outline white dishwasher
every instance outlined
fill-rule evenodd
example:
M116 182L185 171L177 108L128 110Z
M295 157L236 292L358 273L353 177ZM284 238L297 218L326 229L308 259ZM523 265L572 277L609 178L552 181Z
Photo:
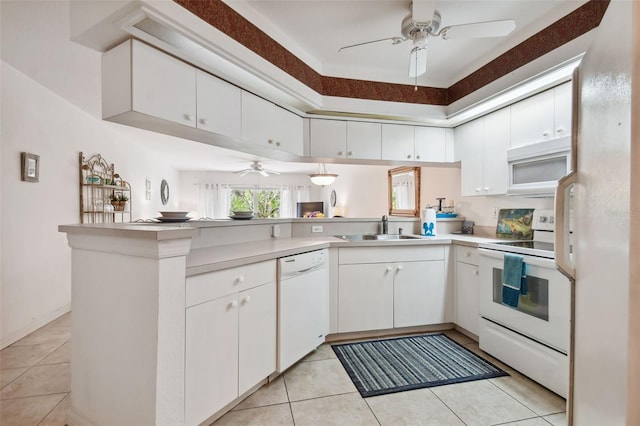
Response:
M328 250L324 249L278 259L278 360L277 371L281 373L323 343L329 331L329 275L327 266Z

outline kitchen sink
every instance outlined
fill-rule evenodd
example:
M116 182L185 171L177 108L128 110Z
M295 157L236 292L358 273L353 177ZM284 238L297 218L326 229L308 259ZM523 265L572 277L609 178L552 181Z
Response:
M421 239L417 236L397 234L351 234L349 235L336 235L335 237L350 241L393 241L415 239Z

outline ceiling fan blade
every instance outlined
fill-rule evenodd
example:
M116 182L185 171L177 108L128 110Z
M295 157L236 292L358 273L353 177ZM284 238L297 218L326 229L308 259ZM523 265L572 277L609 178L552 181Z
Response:
M247 169L243 170L237 171L234 173L239 173L241 177L247 175L247 174L252 172L252 170L250 169Z
M342 47L337 51L339 52L343 51L342 50L351 48L379 42L391 40L393 45L396 45L407 40L406 38L398 37L390 37L388 38L374 40L360 43L346 46Z
M265 169L263 170L269 174L278 175L280 175L280 172L273 170L269 169Z
M266 171L261 169L262 170L258 170L258 173L264 177L268 177L269 175Z
M417 22L426 23L432 20L435 10L436 1L432 0L412 0L412 19Z
M411 52L410 57L409 73L409 77L416 77L421 75L425 73L427 68L427 51L426 47L414 47Z
M442 39L471 38L496 37L500 37L508 35L516 28L516 24L514 20L502 20L498 21L492 21L466 24L454 25L442 28L438 34Z

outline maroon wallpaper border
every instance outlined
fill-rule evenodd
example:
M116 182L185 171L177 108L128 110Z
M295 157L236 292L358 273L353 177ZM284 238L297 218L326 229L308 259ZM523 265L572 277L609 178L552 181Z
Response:
M178 4L273 64L315 91L323 95L341 97L409 103L437 105L448 105L464 97L497 79L576 38L598 26L611 0L591 0L572 12L513 48L496 58L448 88L439 88L420 86L415 90L416 86L322 76L257 27L220 0L173 0Z

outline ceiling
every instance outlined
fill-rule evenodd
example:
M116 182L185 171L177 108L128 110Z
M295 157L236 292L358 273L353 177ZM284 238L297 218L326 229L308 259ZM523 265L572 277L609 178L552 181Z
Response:
M394 46L390 40L337 52L343 46L389 37L400 36L401 20L410 13L411 1L405 0L224 0L227 4L316 71L325 76L414 85L414 79L408 77L409 53L412 47L410 40ZM447 88L495 58L579 7L587 1L531 0L501 0L487 1L437 0L436 7L442 17L442 26L509 19L515 20L516 28L508 37L446 40L429 37L427 73L419 77L417 83L421 86Z

